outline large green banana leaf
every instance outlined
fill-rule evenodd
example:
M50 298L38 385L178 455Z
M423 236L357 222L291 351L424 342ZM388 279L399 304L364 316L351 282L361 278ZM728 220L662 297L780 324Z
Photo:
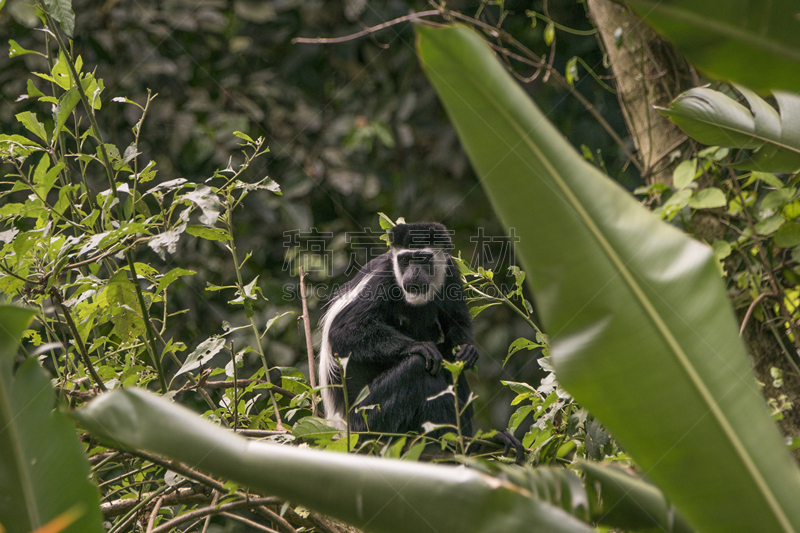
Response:
M54 410L55 398L50 381L40 367L36 358L29 358L20 364L15 374L12 373L13 361L23 332L33 316L33 312L16 307L0 306L0 527L9 533L29 533L60 517L62 523L72 523L68 528L58 530L67 533L95 533L103 531L99 503L99 490L88 480L89 466L72 423L59 410Z
M146 450L163 455L271 495L277 495L370 531L383 532L493 532L590 533L592 529L560 508L534 497L525 489L463 467L449 467L298 448L248 440L203 419L191 411L140 389L126 389L102 395L74 414L93 434L110 439L123 448Z
M750 111L723 93L706 88L694 88L681 94L670 104L668 109L658 109L661 113L667 116L688 135L701 143L734 148L759 149L753 156L742 162L731 166L738 169L783 173L793 173L800 169L800 96L776 90L774 94L780 110L780 114L762 98L745 87L736 86L750 105Z
M614 182L583 160L521 89L477 34L460 25L440 28L418 26L418 50L426 72L444 104L486 192L503 223L519 237L517 251L527 272L540 315L552 340L551 351L559 381L575 398L597 416L696 529L705 532L800 532L800 475L769 415L754 376L710 248L657 219Z
M149 450L269 494L275 494L372 531L418 532L425 531L491 532L588 532L592 529L575 519L631 530L650 530L654 528L666 533L692 533L691 529L654 486L611 467L586 463L580 467L587 474L585 485L571 469L557 468L523 469L505 466L502 471L511 483L460 467L430 465L282 446L246 440L171 402L140 389L126 389L105 394L74 414L90 432L123 448Z
M782 89L796 92L800 91L800 19L797 15L800 10L795 0L774 0L767 2L744 0L627 0L629 4L645 22L652 26L680 49L695 66L714 78L741 83L757 91L766 93L774 89Z

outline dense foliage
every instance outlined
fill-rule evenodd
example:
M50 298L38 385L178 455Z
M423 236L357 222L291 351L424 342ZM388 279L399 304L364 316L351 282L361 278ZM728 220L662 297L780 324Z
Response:
M137 107L109 102L118 95L143 104L150 89L154 96L139 138L140 163L157 162L155 183L181 178L200 183L241 156L233 130L264 138L271 154L256 161L248 179L269 174L285 191L279 199L267 191L255 191L235 216L237 243L253 256L243 268L246 279L255 277L268 301L256 305L262 325L278 313L298 310L296 265L287 252L299 253L313 238L326 242L327 268L310 269L310 312L315 325L332 287L350 278L354 263L363 264L370 253L382 253L376 212L413 221L438 220L455 232L456 247L476 266L494 269L507 287L514 281L505 269L515 263L503 231L488 204L429 83L417 65L410 22L367 38L333 45L291 44L292 37L342 35L427 7L425 3L390 2L377 4L335 2L223 3L140 2L130 5L75 1L74 51L105 80L101 126L107 141L123 149L133 141L132 127L141 119ZM225 295L205 291L206 284L227 285L234 279L227 251L214 243L184 239L169 263L198 274L177 281L171 301L185 313L173 319L171 334L186 340L191 351L210 333L222 333L222 324L244 318L225 305ZM478 419L484 428L505 424L513 396L496 385L499 379L536 382L544 374L526 359L510 359L505 370L501 364L512 341L529 333L529 328L510 311L497 306L478 316L475 327L482 348L481 377L471 385L478 395ZM545 85L542 74L527 87L576 146L583 145L631 188L639 184L631 167L623 174L624 155L592 117L552 79ZM27 91L28 72L47 72L46 61L35 54L0 58L0 86L7 104L0 108L3 133L25 133L15 115L25 110L50 113L33 99L15 101ZM27 49L44 51L45 34L28 29L41 24L23 0L10 0L0 14L3 35ZM541 53L549 53L547 23L539 18L535 27L525 10L543 11L522 2L505 4L503 24L517 39ZM563 73L570 58L578 56L598 70L603 60L594 35L575 35L559 29L551 41L554 67ZM277 322L268 336L274 363L305 369L302 335L289 318ZM625 130L614 95L584 73L574 84L621 135ZM591 29L582 6L550 5L548 14L566 28ZM106 177L90 168L87 180L95 194L108 188ZM491 24L498 22L501 11L487 4L480 18ZM536 69L515 63L521 75L530 76ZM157 258L144 250L137 256L148 262ZM45 79L32 78L36 87L46 91ZM245 359L254 368L261 363Z
M635 469L633 461L607 431L556 382L545 336L514 252L515 234L502 230L432 89L421 72L408 24L338 44L290 44L291 37L346 34L408 13L409 4L252 2L154 3L86 5L52 0L35 8L10 0L0 13L0 25L9 37L9 58L0 59L0 79L7 104L0 107L2 172L0 290L3 300L37 310L33 325L23 332L22 358L12 385L51 394L30 360L46 369L62 409L77 408L110 389L145 387L204 414L203 418L246 437L284 444L410 460L464 461L479 470L509 479L584 521L622 527L608 507L632 505L598 488L614 476L580 461L603 461ZM687 141L665 163L674 166L673 183L641 186L625 142L615 143L607 134L624 129L612 89L595 72L603 62L583 7L484 2L449 15L485 31L518 79L530 76L525 86L587 160L638 194L660 217L711 244L744 326L755 321L782 347L786 365L774 366L766 392L775 418L797 416L783 383L800 375L787 344L798 345L800 261L796 180L772 173L794 173L800 142L789 133L761 136L760 110L771 108L776 120L793 121L796 97L776 93L780 114L744 87L702 96L731 111L722 94L745 97L755 118L742 106L733 113L745 126L722 121L709 129L691 113L692 91L664 112L707 148ZM475 438L454 433L436 441L420 434L391 439L356 434L344 438L317 416L303 330L305 320L313 326L331 292L369 258L386 250L383 233L400 214L409 220L439 219L455 231L457 261L467 285L483 356L477 374L470 372L481 429ZM280 530L337 530L340 526L289 501L250 496L244 489L143 452L123 452L127 445L80 435L110 531L204 530L214 514L213 526L236 532L254 524L232 512L246 507ZM512 459L484 439L506 427L523 441L527 466L567 466L585 471L588 499L571 469L513 470ZM60 516L67 531L95 528L96 514L71 510ZM674 511L658 492L656 511L638 520L672 520ZM309 316L301 316L300 266L307 272ZM551 57L542 64L507 52L533 49ZM713 132L748 130L753 134L729 143ZM459 455L474 442L484 444L483 454ZM653 487L630 486L636 497ZM58 439L69 441L61 419ZM673 530L688 528L678 516Z

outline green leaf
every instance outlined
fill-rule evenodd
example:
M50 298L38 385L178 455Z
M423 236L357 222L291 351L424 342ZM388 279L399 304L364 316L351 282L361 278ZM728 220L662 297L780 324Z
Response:
M45 187L44 186L47 173L50 166L50 158L48 153L44 153L34 169L34 190L38 193L44 192ZM49 186L45 189L49 192Z
M747 149L759 149L748 160L728 166L737 169L784 173L792 173L800 169L800 128L794 126L800 122L800 97L778 91L774 94L780 108L780 116L767 102L745 87L736 86L748 101L750 111L723 93L706 88L694 88L681 94L670 104L668 109L660 109L661 113L667 116L693 139L705 144Z
M723 191L715 187L708 187L710 188L703 189L694 194L688 203L689 207L696 209L702 209L724 207L727 205L727 200Z
M800 35L797 24L797 5L793 2L754 3L747 0L673 0L666 2L655 0L631 0L628 4L649 24L683 52L694 66L713 78L741 83L762 93L778 88L796 92L800 91Z
M512 355L517 352L523 349L532 350L536 348L541 347L541 344L536 343L526 338L518 338L510 345L505 359L503 363L504 365Z
M22 532L27 533L43 526L60 515L71 510L80 515L70 526L60 530L66 533L103 533L97 487L89 481L89 466L74 426L55 406L56 400L49 378L45 375L35 358L28 358L13 371L19 339L34 313L30 310L0 305L0 392L0 469L3 473L0 485L0 522L8 533Z
M97 110L101 109L102 105L102 101L100 97L101 94L104 89L104 83L102 79L95 79L92 73L87 73L81 80L81 84L93 108Z
M782 225L775 235L773 241L776 246L783 248L791 248L800 245L800 224L792 222Z
M164 290L179 277L183 276L187 276L196 274L196 271L189 270L181 268L174 268L164 275L159 281L156 289L153 294L160 294Z
M39 123L36 115L29 111L25 111L16 115L17 120L27 129L41 139L46 143L49 141L44 126L40 121Z
M115 442L122 448L144 450L174 459L264 493L274 495L374 532L460 531L466 533L496 533L500 524L504 533L589 533L595 530L562 510L509 483L469 469L314 450L248 440L206 420L185 408L141 389L127 388L101 395L73 415L94 435Z
M342 430L330 426L325 419L313 416L309 416L303 418L292 427L292 435L297 438L308 439L313 439L330 440L337 435L341 434Z
M715 257L720 260L727 258L732 252L732 247L730 243L726 241L715 241L712 245Z
M761 203L760 208L763 211L770 210L774 210L792 201L797 191L793 188L782 188L777 190L769 192L764 198Z
M185 200L191 202L200 208L203 213L200 218L201 224L209 227L213 227L217 220L222 209L218 195L213 192L211 188L205 185L200 185L195 190L188 192L180 197L179 200Z
M782 215L778 213L762 220L755 224L755 230L758 235L766 236L771 234L778 230L786 221Z
M34 177L35 189L39 196L44 199L52 188L56 180L58 175L65 167L65 163L59 162L58 164L48 170L44 176L42 176L40 180L39 177L36 173Z
M72 84L71 74L66 57L62 50L59 50L58 58L52 69L52 77L46 75L35 73L41 77L55 83L65 91L69 90Z
M129 279L125 271L120 270L110 278L103 293L106 301L113 328L112 332L125 342L144 334L144 321L139 310L139 304L134 285Z
M425 71L440 97L491 202L506 229L513 227L520 240L516 248L527 273L543 325L552 333L550 351L560 384L597 418L698 530L709 532L791 532L800 530L800 509L794 496L800 492L800 474L768 412L755 379L712 251L651 214L618 185L584 160L551 124L499 62L485 42L468 28L417 26L418 48Z
M251 137L244 133L239 131L235 131L234 130L233 135L250 143L254 143L253 139Z
M488 304L477 306L470 307L469 310L470 316L473 318L479 314L486 309L493 306L500 305L500 302L494 302Z
M188 355L183 365L175 375L177 376L200 367L201 365L205 365L225 347L225 338L213 336L207 339L199 344L195 350Z
M218 228L213 228L205 226L191 225L186 226L186 232L193 236L208 240L227 242L231 240L229 234L226 230Z
M527 383L520 382L506 381L501 380L501 384L505 385L512 389L515 393L520 394L537 394L536 389Z
M13 58L22 55L34 53L39 53L32 50L25 49L21 46L14 40L9 40L9 57Z
M72 0L44 0L44 4L48 12L56 21L60 23L62 30L70 37L72 37L74 32L75 19L75 15L72 9Z
M697 160L693 158L689 160L683 161L677 166L673 173L673 185L676 189L680 189L684 188L694 181L697 175Z
M76 105L80 100L80 96L76 88L71 88L59 98L58 104L53 112L56 119L56 124L53 136L57 136L63 127L67 119L74 109Z
M388 216L381 212L378 213L380 227L385 230L390 230L395 224Z
M44 94L36 88L32 80L28 78L27 83L27 93L30 98L35 98L44 96Z
M659 213L663 213L664 217L670 220L679 212L688 205L692 195L692 189L680 189L668 199L660 209Z
M5 145L9 145L23 147L34 147L39 149L43 148L39 144L24 137L19 135L12 135L0 134L0 146Z
M784 187L784 184L778 177L771 173L764 172L752 171L752 176L756 179L776 188L780 188Z

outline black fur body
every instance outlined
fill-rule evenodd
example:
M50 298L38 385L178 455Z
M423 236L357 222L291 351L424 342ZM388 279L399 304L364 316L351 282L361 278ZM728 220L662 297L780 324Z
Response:
M346 370L348 402L351 407L364 387L369 386L369 395L360 402L359 406L380 405L367 411L366 424L361 413L350 412L351 430L402 433L421 430L424 422L439 424L457 424L453 395L447 394L428 401L452 384L452 375L444 368L439 368L441 360L465 360L468 366L473 366L478 355L473 346L471 320L465 300L460 275L449 253L449 235L442 246L432 246L434 238L447 231L439 224L397 225L390 234L392 250L372 260L338 292L322 322L323 336L320 370L322 384L341 384L336 358L349 357ZM405 250L433 250L436 273L444 276L430 285L438 289L428 301L409 297L398 282L396 254ZM345 406L343 388L330 387L323 392L326 416L344 418ZM465 405L471 393L463 372L457 386L460 407ZM470 404L460 418L463 435L472 435L472 408ZM415 229L431 231L431 237L415 244L408 235Z

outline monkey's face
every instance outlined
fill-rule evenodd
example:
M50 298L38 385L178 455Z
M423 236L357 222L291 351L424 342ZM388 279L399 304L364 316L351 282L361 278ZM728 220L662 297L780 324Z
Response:
M432 300L444 282L446 261L443 256L444 252L432 249L422 249L418 250L404 250L394 253L394 270L397 283L401 288L407 302L412 305L420 305Z

